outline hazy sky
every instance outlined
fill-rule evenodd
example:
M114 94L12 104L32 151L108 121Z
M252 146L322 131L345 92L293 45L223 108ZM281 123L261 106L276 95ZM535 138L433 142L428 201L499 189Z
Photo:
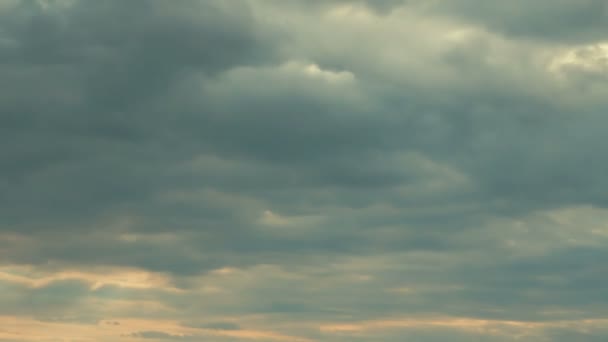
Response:
M135 341L435 342L440 341L608 341L608 40L608 3L604 0L197 0L0 0L0 341L130 342Z

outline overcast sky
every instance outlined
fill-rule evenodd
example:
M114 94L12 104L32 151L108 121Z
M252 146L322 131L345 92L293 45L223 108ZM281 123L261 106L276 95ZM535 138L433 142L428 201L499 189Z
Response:
M149 341L435 342L442 341L537 342L608 341L608 3L604 0L122 0L0 0L0 341L142 342Z

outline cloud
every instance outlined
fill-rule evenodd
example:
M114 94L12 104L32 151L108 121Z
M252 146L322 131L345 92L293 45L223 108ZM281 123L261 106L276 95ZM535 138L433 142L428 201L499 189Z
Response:
M156 331L144 331L140 332L137 332L130 335L132 337L144 339L150 339L175 340L184 340L191 339L192 336L182 335L172 335L167 333Z
M606 259L608 164L604 151L606 92L606 45L602 35L606 9L601 1L506 2L490 6L479 1L196 1L21 1L0 2L0 139L0 327L0 339L32 341L42 338L113 340L205 340L366 341L481 339L490 341L588 339L604 337L602 260Z
M241 327L237 324L230 322L215 322L217 323L212 323L204 325L203 328L209 329L226 330L239 330L240 328Z
M538 1L532 4L521 1L514 1L491 6L484 2L473 0L463 0L461 1L439 1L437 7L447 15L460 14L467 20L479 23L493 30L497 30L503 34L520 38L529 38L561 42L587 42L602 39L601 28L606 23L607 17L606 7L604 1L589 0L574 2L566 0L554 1Z

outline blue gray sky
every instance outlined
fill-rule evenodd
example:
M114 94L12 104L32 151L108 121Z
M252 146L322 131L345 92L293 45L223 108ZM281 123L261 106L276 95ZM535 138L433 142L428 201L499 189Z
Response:
M606 134L608 130L608 4L603 0L326 0L0 0L0 342L52 341L141 342L151 341L422 342L453 341L607 341L608 335L608 161Z

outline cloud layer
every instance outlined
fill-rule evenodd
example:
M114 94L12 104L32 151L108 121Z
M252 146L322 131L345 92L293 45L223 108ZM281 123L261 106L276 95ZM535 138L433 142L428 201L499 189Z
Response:
M248 341L543 341L605 341L608 246L608 158L604 152L608 87L608 44L603 35L608 9L603 1L517 1L494 3L474 0L324 1L5 0L0 2L0 316L0 341Z

